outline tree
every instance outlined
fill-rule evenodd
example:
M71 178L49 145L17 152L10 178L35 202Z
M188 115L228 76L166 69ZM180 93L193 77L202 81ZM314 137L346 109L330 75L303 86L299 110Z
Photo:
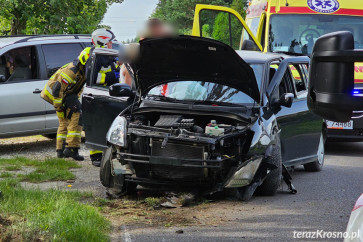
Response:
M0 0L0 17L0 24L7 24L0 26L0 31L4 34L8 34L8 30L10 29L10 34L14 35L25 34L63 34L67 33L71 34L80 33L90 33L97 28L108 8L113 3L122 3L124 0L37 0Z
M11 27L10 22L9 20L2 17L0 17L0 35L8 35L11 31Z
M194 17L194 13L196 4L207 4L225 6L230 6L233 0L159 0L158 4L152 16L153 17L161 19L173 25L177 28L180 33L190 33L192 26Z
M240 47L243 27L238 18L233 15L229 16L229 13L221 12L216 12L216 15L212 19L214 20L214 24L209 29L208 35L215 39L227 44L229 44L232 40L232 47L235 49L239 49ZM234 9L244 17L245 15L245 10L247 7L247 0L233 0L233 1L230 7ZM229 19L231 20L231 36L230 32ZM204 30L205 25L202 29Z
M243 18L244 20L246 16L246 11L248 7L248 4L249 0L233 0L232 5L231 3L231 8L237 11Z

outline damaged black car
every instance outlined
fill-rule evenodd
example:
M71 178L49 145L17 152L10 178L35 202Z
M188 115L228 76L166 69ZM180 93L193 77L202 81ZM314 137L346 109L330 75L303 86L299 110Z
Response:
M256 192L262 195L274 195L283 179L287 182L291 191L295 191L286 167L302 165L309 171L318 171L323 167L325 131L323 121L308 110L306 102L308 69L309 61L308 57L294 57L276 54L269 54L250 51L236 51L227 45L214 40L188 36L160 39L148 39L141 41L139 58L128 66L134 78L135 87L130 87L125 84L115 84L108 89L94 86L90 77L83 95L83 107L87 145L104 151L100 172L101 183L106 187L118 189L120 194L132 193L137 189L150 189L170 191L198 191L203 194L210 194L228 189L234 192L239 199L248 200ZM116 54L100 50L92 55L92 63L97 62L97 56ZM121 113L113 120L117 112Z

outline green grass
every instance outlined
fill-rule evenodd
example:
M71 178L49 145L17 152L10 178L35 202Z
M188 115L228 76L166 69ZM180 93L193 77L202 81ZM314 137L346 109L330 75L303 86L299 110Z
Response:
M39 183L49 181L61 181L72 180L76 178L74 174L69 171L65 170L60 170L52 169L44 171L40 170L37 169L37 170L28 174L22 175L24 174L20 174L17 176L23 180L21 181L26 181L34 183Z
M96 198L94 202L93 201L93 205L94 205L101 208L105 206L109 206L109 205L114 203L113 201L108 199L102 198L98 198L100 197Z
M11 171L16 171L21 170L21 167L17 165L8 165L10 166L6 166L5 165L4 170Z
M48 190L44 191L32 188L28 189L21 187L20 182L25 181L36 183L48 181L59 181L75 179L75 175L68 170L72 168L81 168L76 162L67 160L50 158L43 161L29 159L22 157L16 157L9 159L0 158L0 170L6 170L0 174L0 190L2 193L0 200L0 241L68 241L109 241L110 222L101 215L99 206L92 204L95 199L91 193L61 190ZM14 179L14 173L5 171L25 170L26 167L34 169L27 174L18 174ZM6 220L6 224L1 222Z
M8 172L4 172L0 174L0 178L10 178L14 176L10 173Z
M19 174L18 176L22 181L26 181L30 182L37 183L48 181L64 181L72 179L75 179L75 175L68 170L74 168L81 168L76 162L63 159L49 158L44 161L35 160L22 157L16 157L9 159L0 158L0 168L3 168L4 170L11 171L21 170L22 167L32 167L36 170L26 174Z
M13 240L38 241L38 240L55 241L109 241L108 233L110 230L110 224L100 213L98 208L92 205L84 203L83 201L90 198L90 194L73 191L53 190L43 191L36 189L27 190L21 187L19 183L19 179L9 178L0 181L0 189L3 195L0 201L0 216L4 219L10 220L11 224L0 226L0 241L8 239Z
M156 197L146 197L148 198L144 198L146 199L144 200L146 204L150 207L154 207L155 206L160 205L161 201L161 199Z

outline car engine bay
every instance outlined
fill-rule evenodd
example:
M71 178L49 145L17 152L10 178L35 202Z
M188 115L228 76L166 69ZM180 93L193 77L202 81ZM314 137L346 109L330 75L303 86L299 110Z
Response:
M128 147L121 155L121 163L131 163L136 173L137 177L160 179L167 179L171 180L221 182L225 180L232 167L237 167L243 163L247 158L247 154L253 134L249 129L247 124L236 121L230 118L221 117L215 120L215 116L168 114L158 114L150 113L134 115L132 120L128 121ZM146 158L150 162L146 165L142 163Z

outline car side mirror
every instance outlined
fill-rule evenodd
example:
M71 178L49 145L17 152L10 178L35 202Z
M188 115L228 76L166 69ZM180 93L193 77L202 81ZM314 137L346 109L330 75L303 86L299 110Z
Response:
M132 97L134 94L130 86L126 84L121 83L117 83L112 85L109 87L109 92L110 96L119 97Z
M280 107L283 106L289 108L291 108L294 98L294 94L290 93L286 93L282 95L281 96L278 100L274 100L272 103L272 106L276 106Z
M354 50L354 38L352 33L347 31L342 31L325 35L319 38L315 43L311 57L310 72L310 77L308 91L309 91L307 100L309 109L314 113L328 120L339 122L347 122L355 115L355 111L363 110L363 102L361 90L354 90L354 74L355 68L354 63L363 61L363 50ZM362 114L357 112L357 116Z
M6 82L6 77L4 75L0 75L0 82Z
M251 40L246 39L246 40L243 41L242 45L241 50L258 51L259 51L259 50L255 43Z

